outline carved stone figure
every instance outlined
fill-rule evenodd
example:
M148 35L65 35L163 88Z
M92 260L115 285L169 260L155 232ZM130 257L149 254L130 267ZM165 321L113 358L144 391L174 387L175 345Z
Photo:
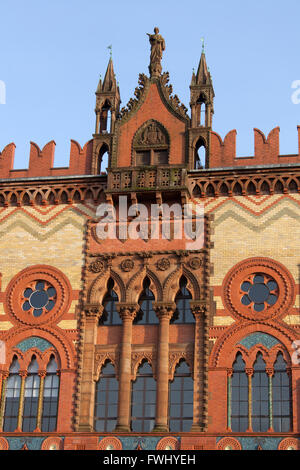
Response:
M150 61L149 70L151 77L156 76L160 76L162 69L161 65L162 53L165 49L165 41L163 37L159 34L159 30L156 26L154 29L154 34L147 33L151 47Z

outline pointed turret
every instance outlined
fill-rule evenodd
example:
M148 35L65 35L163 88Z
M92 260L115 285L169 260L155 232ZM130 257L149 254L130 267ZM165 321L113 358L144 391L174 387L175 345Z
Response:
M212 124L213 105L214 91L211 76L207 66L204 50L203 48L198 67L197 74L193 71L190 88L191 92L191 99L190 103L192 114L192 127L202 126L211 128Z
M120 102L120 97L119 88L115 76L112 58L110 58L103 82L101 76L96 91L96 129L95 133L112 133L114 129L114 124L116 116L119 112Z
M210 131L212 128L212 118L214 111L213 107L214 91L211 76L207 64L204 49L204 43L202 43L202 51L197 71L197 73L193 70L190 88L191 125L190 134L192 139L190 161L190 166L195 169L203 167L208 167L209 163Z
M104 79L100 76L96 92L96 105L95 109L96 117L96 125L93 146L93 150L92 173L97 174L106 169L101 167L105 154L107 154L108 162L104 165L106 166L110 164L109 156L111 151L113 135L115 131L115 124L118 114L119 116L120 104L121 102L119 89L114 71L113 61L111 55L110 57Z
M115 76L112 58L110 58L107 68L103 84L101 78L100 79L96 93L111 92L112 92L118 88Z
M203 85L212 84L206 61L206 59L204 51L202 51L201 57L200 59L196 77L195 78L195 85Z

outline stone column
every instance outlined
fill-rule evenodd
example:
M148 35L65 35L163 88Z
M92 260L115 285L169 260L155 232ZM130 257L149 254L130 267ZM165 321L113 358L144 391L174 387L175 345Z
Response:
M253 432L252 425L252 377L254 372L253 368L247 368L246 367L245 372L248 377L248 427L247 432Z
M274 432L273 425L273 390L272 392L273 385L272 381L274 373L274 368L272 367L268 368L267 367L266 371L268 378L268 392L269 412L269 427L268 432Z
M3 426L5 407L6 385L7 378L9 377L9 371L2 371L0 375L1 379L1 395L0 414L0 432L4 431L3 430Z
M43 407L44 384L44 383L46 375L46 370L41 370L43 371L39 371L38 374L40 378L39 396L38 399L38 407L37 422L35 432L41 432L42 415Z
M84 315L82 330L83 328L83 349L81 367L80 403L78 431L93 431L94 406L95 394L94 369L94 364L95 348L97 337L97 333L98 323L103 311L103 306L98 305L87 305L84 309Z
M227 369L227 431L230 432L232 431L231 426L232 403L232 383L233 369L231 368L232 369Z
M17 427L16 432L22 432L23 415L24 405L24 399L25 383L27 375L27 371L23 370L21 370L20 369L19 374L21 377L20 400L19 398L19 409L18 414Z
M120 347L119 372L119 384L118 407L118 416L116 428L115 430L119 432L130 432L130 419L131 415L130 411L131 399L131 362L132 340L132 326L133 320L139 307L136 305L118 305L117 307L123 323L122 328L122 341Z
M153 307L159 319L159 330L157 350L157 387L156 410L156 419L154 431L159 432L166 432L169 430L168 423L168 405L169 383L169 327L170 321L176 308L176 305L161 305L155 304Z
M208 351L207 350L208 329L207 318L207 307L203 304L197 304L190 302L191 309L195 319L194 353L194 368L193 372L194 384L194 395L193 422L191 431L204 431L206 426L207 416L207 389L206 391Z

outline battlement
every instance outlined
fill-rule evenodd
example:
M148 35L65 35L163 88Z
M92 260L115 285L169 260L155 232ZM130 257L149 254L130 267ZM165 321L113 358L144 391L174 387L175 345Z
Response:
M69 167L53 167L54 161L56 143L52 140L45 145L42 150L35 142L30 142L30 146L29 165L28 169L14 169L15 143L10 143L4 148L0 154L0 178L24 178L31 177L84 175L91 174L91 166L92 156L93 140L88 141L82 148L77 141L71 139Z
M276 127L269 132L267 139L263 132L258 129L254 128L254 156L240 157L236 157L236 130L232 130L225 136L224 140L215 132L211 131L211 137L210 158L209 167L211 168L241 166L250 166L274 164L296 163L300 163L300 126L297 126L298 132L298 153L290 155L279 155L279 136L280 128Z

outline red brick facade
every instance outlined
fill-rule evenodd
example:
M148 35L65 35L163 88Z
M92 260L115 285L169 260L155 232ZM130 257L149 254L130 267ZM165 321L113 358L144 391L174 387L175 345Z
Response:
M28 170L13 170L15 144L8 144L1 153L0 186L0 220L3 245L0 302L0 339L5 348L5 359L0 366L1 395L0 418L0 449L14 448L82 450L97 449L162 449L222 450L299 448L299 393L300 370L297 351L300 324L297 238L300 197L300 155L279 156L279 128L272 129L267 139L260 130L254 129L255 156L238 158L235 149L236 131L230 131L223 141L212 128L214 90L203 51L198 69L191 82L191 118L172 90L167 72L162 74L152 64L149 77L140 75L134 98L120 111L120 97L111 59L104 81L100 80L96 93L96 132L83 148L72 140L69 168L53 168L55 141L50 141L42 150L32 142ZM126 196L128 205L140 203L149 209L152 204L193 204L204 208L203 245L188 250L186 235L176 239L172 231L165 239L152 237L101 239L97 230L99 219L98 206L103 202L120 210L120 196ZM134 429L134 385L144 363L150 365L156 392L148 431ZM96 430L97 420L103 419L95 385L104 378L103 371L106 364L113 365L118 392L113 430ZM180 426L186 426L185 404L193 409L187 428L177 429L177 417L171 416L172 388L180 363L188 367L179 380L180 384L192 383L192 403L181 398ZM46 407L51 372L48 365L56 362L59 391L54 427ZM151 306L158 321L138 322L146 280L153 299ZM266 384L264 391L267 411L256 412L258 360L266 367L258 372ZM244 374L244 406L235 398L237 373ZM277 396L279 372L290 394L283 406ZM118 322L106 322L108 295L115 295L114 314ZM189 308L181 318L179 298L180 289L187 295ZM38 386L34 396L29 380L33 373ZM100 167L104 154L108 154L108 172ZM165 218L159 217L155 226L161 231ZM12 375L14 379L17 400L12 400ZM205 161L199 159L198 149L205 149ZM122 230L122 220L117 220L117 232ZM244 368L237 372L238 357ZM199 122L204 106L205 121ZM26 410L31 396L31 411ZM37 372L31 371L36 361Z

